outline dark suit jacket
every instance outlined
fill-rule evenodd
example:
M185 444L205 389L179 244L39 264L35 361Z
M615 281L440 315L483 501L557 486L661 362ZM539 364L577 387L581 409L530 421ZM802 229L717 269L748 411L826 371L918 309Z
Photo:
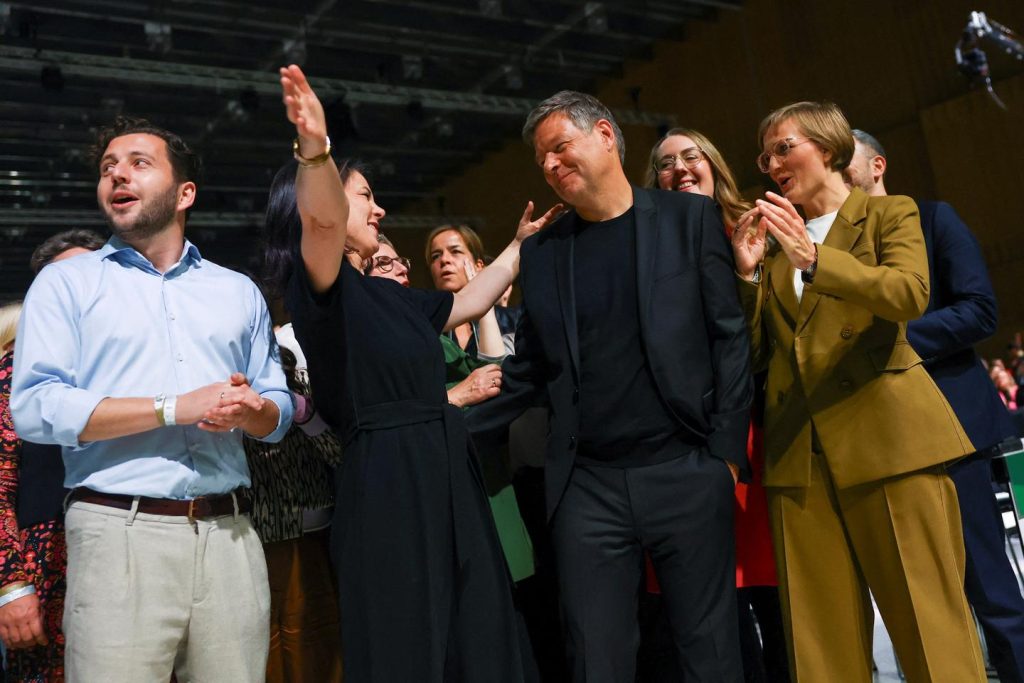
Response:
M711 454L738 465L747 476L746 442L752 390L749 339L736 290L732 253L716 207L709 199L691 194L634 188L639 323L644 352L659 394L689 440L706 445ZM571 211L549 228L522 244L520 281L523 298L523 315L516 333L516 354L504 362L502 394L478 407L467 418L475 442L486 452L507 440L507 424L546 391L551 413L546 452L546 501L550 519L568 482L576 454L579 419L579 358L573 272L574 236L579 217Z
M927 248L931 281L930 299L925 314L908 324L908 340L924 361L926 368L949 402L974 446L980 451L1017 434L1008 413L972 346L993 335L997 324L996 300L978 242L950 205L943 202L918 202L922 227Z

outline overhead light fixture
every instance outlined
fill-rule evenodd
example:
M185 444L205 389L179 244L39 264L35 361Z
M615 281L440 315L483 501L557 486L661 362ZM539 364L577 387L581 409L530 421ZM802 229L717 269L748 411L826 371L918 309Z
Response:
M501 0L480 0L480 10L482 15L489 17L498 17L502 15Z
M249 114L238 99L232 99L227 102L226 109L228 115L235 123L246 123L249 119Z
M523 76L521 68L516 65L505 65L503 68L506 89L515 90L519 90L523 88Z
M144 22L144 31L149 49L152 51L164 54L168 53L172 47L172 29L169 24L157 22Z
M608 19L606 9L604 3L600 2L587 2L584 7L584 14L586 18L586 25L589 32L600 33L608 32Z
M306 62L307 54L307 45L304 38L298 38L296 39L285 39L282 43L282 49L284 57L287 63L301 65Z
M423 57L416 55L402 55L401 59L402 63L402 70L403 78L407 80L420 80L423 76Z

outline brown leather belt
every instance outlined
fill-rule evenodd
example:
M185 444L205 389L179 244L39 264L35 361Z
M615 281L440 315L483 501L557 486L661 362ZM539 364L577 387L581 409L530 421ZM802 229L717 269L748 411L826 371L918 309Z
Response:
M235 514L235 505L232 493L214 496L204 496L189 500L182 500L155 498L140 496L136 512L157 515L187 517L191 519L201 519ZM135 497L130 495L101 493L84 487L78 487L71 492L70 500L128 510L132 508ZM237 500L239 513L248 513L251 509L251 503L245 489L236 489L234 495Z

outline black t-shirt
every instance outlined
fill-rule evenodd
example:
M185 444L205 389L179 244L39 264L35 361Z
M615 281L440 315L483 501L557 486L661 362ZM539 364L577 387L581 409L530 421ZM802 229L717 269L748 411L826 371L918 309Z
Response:
M619 217L596 223L581 222L574 239L574 285L580 357L580 427L578 457L583 462L592 461L615 466L649 464L680 455L676 433L680 428L659 396L643 348L639 327L635 236L636 225L634 209L630 209Z

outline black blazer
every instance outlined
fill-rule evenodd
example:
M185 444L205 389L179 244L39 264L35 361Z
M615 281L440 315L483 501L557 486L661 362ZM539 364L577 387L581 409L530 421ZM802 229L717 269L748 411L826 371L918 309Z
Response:
M908 341L925 363L925 367L946 398L974 446L981 451L1017 434L1011 419L973 346L994 334L997 324L996 300L981 250L975 237L948 203L918 201L920 217L926 243L931 276L930 299L925 314L919 319L909 322L907 329Z
M736 289L733 257L718 210L710 199L687 193L634 188L639 324L643 345L659 394L689 439L706 445L711 454L738 465L745 477L748 471L746 448L752 390L749 337ZM578 217L572 210L551 227L523 242L521 253L520 280L524 310L516 334L516 353L504 362L502 394L470 410L466 417L475 442L485 453L507 441L507 424L546 392L551 413L546 453L546 498L549 519L556 508L570 476L576 452L579 420L579 358L573 274L573 246Z

